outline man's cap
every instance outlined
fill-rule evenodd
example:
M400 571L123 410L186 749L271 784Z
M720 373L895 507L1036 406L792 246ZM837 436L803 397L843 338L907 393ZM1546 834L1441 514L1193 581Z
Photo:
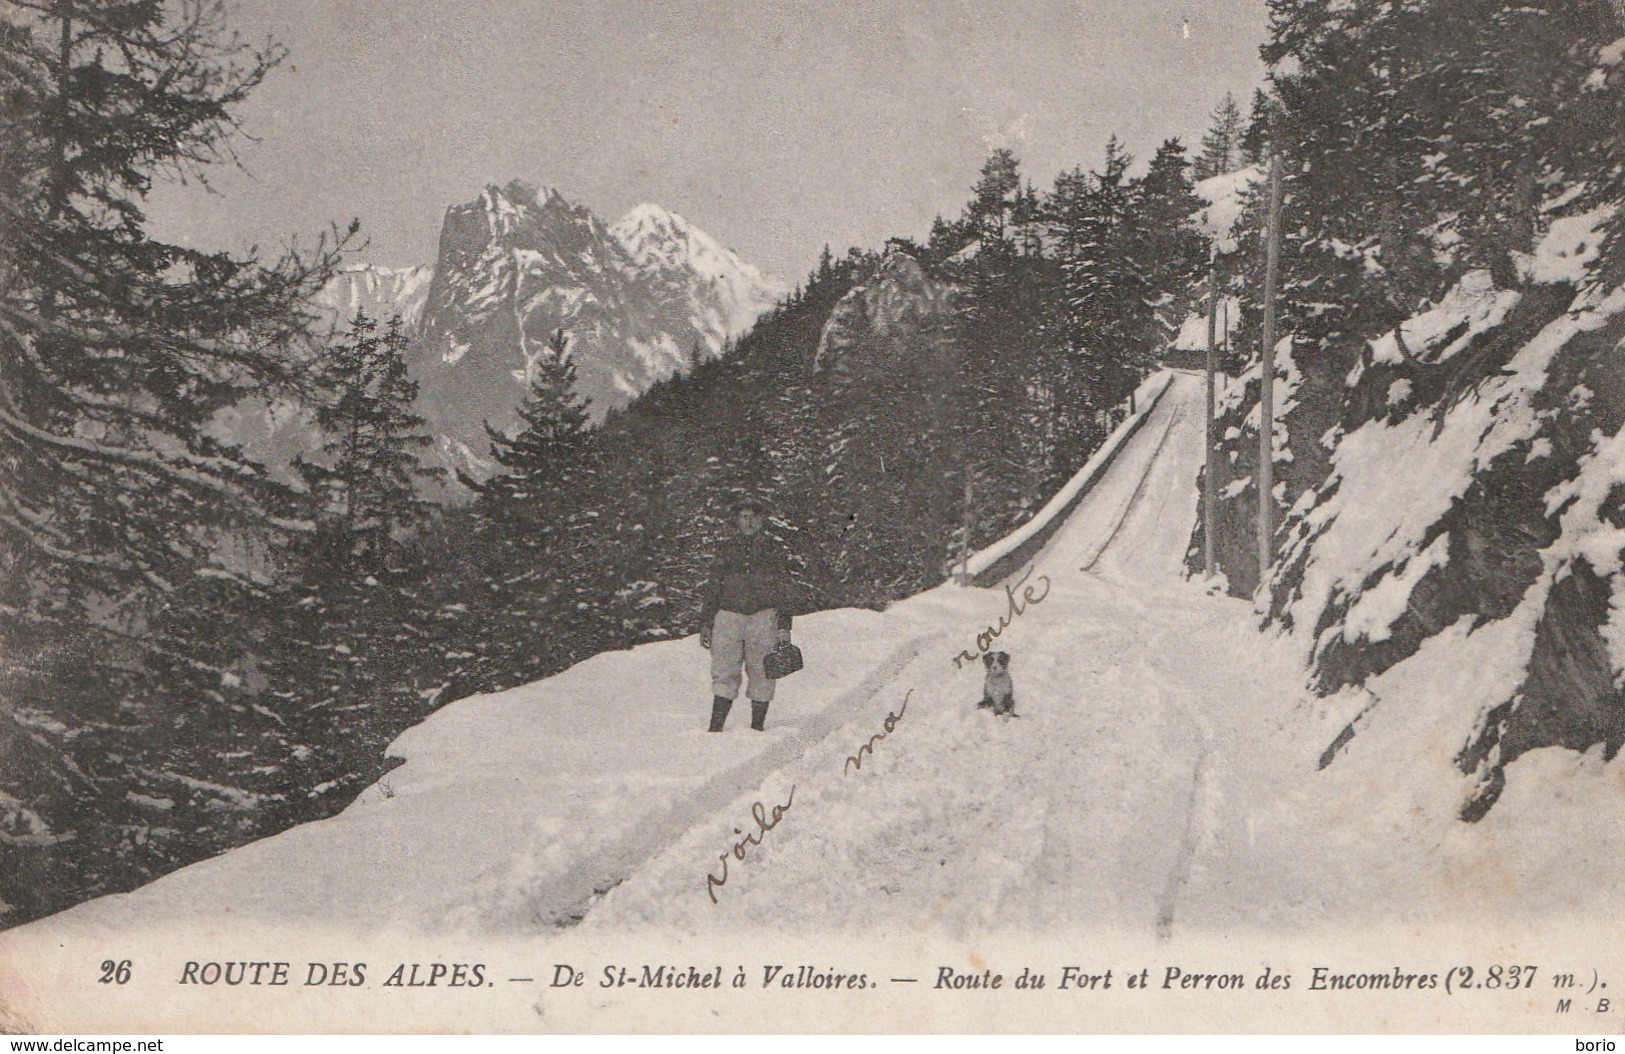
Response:
M735 514L749 510L760 514L765 514L766 510L765 504L762 500L753 497L746 497L739 500L735 503Z

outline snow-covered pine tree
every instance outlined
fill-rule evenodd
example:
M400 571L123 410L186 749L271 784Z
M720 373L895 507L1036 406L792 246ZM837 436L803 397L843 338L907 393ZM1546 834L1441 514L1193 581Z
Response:
M157 179L206 180L209 166L230 159L238 108L284 54L278 45L251 48L229 33L223 4L209 0L17 0L0 36L0 377L0 653L6 654L0 722L11 728L22 703L46 713L49 764L8 776L0 827L33 829L33 843L7 842L10 859L3 894L24 916L46 909L55 898L132 884L188 852L144 835L158 816L126 794L139 779L169 784L149 799L169 803L161 827L182 828L189 805L211 795L182 778L198 758L172 749L182 720L191 743L229 735L224 726L252 713L237 689L236 658L253 646L235 609L262 589L268 568L254 556L277 531L298 527L287 516L289 495L215 428L219 414L245 397L296 388L307 302L335 261L328 245L274 262L170 245L149 234L142 204ZM117 728L114 750L104 735L83 732ZM72 849L38 849L73 836Z
M1605 51L1625 30L1618 8L1606 0L1495 2L1488 0L1420 0L1399 4L1362 0L1331 5L1315 0L1273 0L1272 35L1263 52L1271 66L1269 94L1257 97L1248 138L1281 154L1285 179L1285 236L1281 242L1281 334L1293 338L1293 360L1304 376L1293 405L1308 420L1334 419L1344 407L1346 376L1367 345L1439 299L1467 272L1482 269L1497 288L1526 289L1529 254L1552 223L1562 217L1621 199L1621 136L1618 116L1625 79ZM1256 186L1241 222L1235 279L1245 290L1262 283L1262 186ZM1279 464L1286 507L1326 475L1326 449L1299 443L1292 462ZM1451 363L1452 386L1474 384L1510 344L1492 342ZM1249 591L1257 580L1253 557L1232 552L1225 565L1233 588ZM1237 346L1257 355L1260 305L1246 299ZM1234 465L1237 479L1248 475L1257 456L1244 453Z
M974 257L959 266L963 291L957 339L962 348L951 398L954 409L945 440L958 451L952 469L954 487L961 496L952 521L956 548L985 546L1025 518L1050 482L1054 389L1043 371L1044 321L1058 297L1053 265L1043 255L1045 233L1042 210L1033 189L1020 187L1017 161L1009 151L999 151L985 164L966 215L989 214L996 190L1010 187L997 224L982 221L985 232Z
M1240 140L1241 161L1244 166L1265 164L1269 150L1270 130L1279 113L1279 102L1262 88L1254 88L1248 121Z
M866 526L872 510L859 510L847 489L850 464L842 455L855 427L845 413L847 384L854 378L844 371L829 371L816 378L808 374L807 363L834 308L859 279L866 264L858 254L848 253L839 258L822 259L807 281L804 298L746 336L741 343L761 372L760 387L765 404L777 490L771 518L784 526L795 570L804 584L802 603L835 606L855 602L841 573L843 544Z
M1424 163L1414 178L1427 185L1430 206L1436 214L1460 207L1455 225L1468 246L1462 262L1489 268L1499 286L1522 285L1521 263L1555 217L1620 200L1623 179L1618 116L1622 81L1602 53L1625 32L1625 10L1608 0L1591 0L1488 4L1463 0L1437 0L1426 14L1434 41L1409 41L1407 98L1423 108ZM1552 187L1576 187L1573 201L1555 205ZM1446 69L1454 83L1442 93L1438 86ZM1446 114L1434 94L1446 94L1451 103ZM1393 27L1397 36L1415 25L1414 20ZM1442 152L1445 156L1437 166L1427 162Z
M423 592L427 542L441 511L423 496L424 487L442 479L444 471L422 465L419 455L431 442L414 407L418 386L407 376L406 338L397 319L384 325L360 312L312 363L312 373L327 391L314 416L324 432L320 461L294 461L307 486L316 542L290 555L288 580L277 593L281 609L266 612L263 621L283 628L265 648L286 730L325 793L340 801L378 774L378 751L401 727L421 715L421 690L413 678L436 665L424 645L439 626Z
M932 264L942 264L961 251L974 240L974 234L969 231L964 221L949 221L939 215L934 218L922 259Z
M501 678L516 684L550 665L552 655L544 643L551 637L561 649L592 635L582 623L592 606L581 596L588 584L583 564L597 516L590 506L595 456L586 401L576 393L575 368L565 332L554 332L546 349L532 359L529 393L517 411L520 426L512 436L487 425L494 460L502 469L484 482L462 477L476 496L474 510L479 526L476 542L485 557L487 575L481 602L492 607L491 638L485 643Z
M568 335L557 329L549 339L547 350L532 361L528 395L516 412L521 424L512 436L487 427L493 445L492 458L505 470L473 488L481 501L512 503L516 508L535 507L535 500L579 470L589 418L588 403L575 392L576 368L568 347Z
M940 581L947 538L958 512L946 495L955 490L962 450L951 440L962 419L955 411L958 346L951 325L944 322L869 335L860 356L869 363L907 364L905 368L838 368L825 371L809 394L817 406L810 418L821 423L816 447L823 492L810 491L799 496L800 505L824 523L822 548L825 564L853 604L881 604L920 585ZM883 282L883 259L853 255L857 282ZM817 330L808 333L815 348Z
M1113 135L1107 144L1102 168L1085 177L1073 172L1058 178L1052 200L1053 237L1062 274L1066 337L1077 356L1083 381L1105 407L1115 406L1133 390L1146 364L1142 343L1151 309L1146 302L1144 277L1138 272L1132 249L1135 236L1135 188L1127 173L1133 161Z
M1184 146L1176 139L1167 139L1159 147L1138 185L1135 206L1139 218L1133 227L1135 268L1144 280L1149 313L1147 331L1141 338L1152 353L1168 344L1185 316L1191 311L1190 284L1205 267L1208 249L1200 233L1191 225L1190 218L1203 206L1193 189Z
M655 542L670 533L674 502L672 493L673 473L664 444L634 441L612 423L606 425L618 433L615 441L598 445L596 487L591 499L599 514L590 537L592 570L602 592L603 620L610 647L623 647L679 634L679 627L673 625L665 564Z
M983 165L964 218L965 225L979 238L986 240L1003 239L1021 189L1018 161L1012 150L1000 148L993 151Z
M1599 51L1622 31L1618 13L1604 0L1491 3L1484 0L1432 0L1403 4L1358 0L1332 9L1312 0L1278 0L1272 40L1264 47L1279 108L1272 125L1286 164L1289 201L1297 200L1308 226L1296 241L1315 261L1297 270L1301 302L1315 305L1311 327L1317 335L1385 329L1443 293L1466 268L1486 267L1501 288L1520 286L1519 264L1551 218L1547 188L1560 184L1597 190L1620 172L1613 136L1596 117L1618 93L1617 78L1597 77Z
M1058 475L1063 477L1080 466L1100 433L1094 421L1103 404L1103 395L1095 390L1085 368L1086 349L1080 342L1080 331L1068 300L1065 261L1079 259L1083 250L1090 176L1079 167L1059 173L1041 202L1042 218L1046 226L1046 266L1049 272L1050 302L1042 316L1038 375L1054 411L1048 439L1048 457Z
M1233 95L1227 91L1222 102L1213 112L1208 132L1203 137L1201 153L1194 163L1194 179L1200 180L1238 170L1243 164L1242 142L1245 129L1242 115Z

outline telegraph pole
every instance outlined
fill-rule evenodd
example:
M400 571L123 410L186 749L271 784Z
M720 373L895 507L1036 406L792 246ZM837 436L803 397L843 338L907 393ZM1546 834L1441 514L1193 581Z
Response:
M1209 281L1210 289L1207 336L1206 365L1205 463L1203 492L1204 552L1205 574L1211 578L1215 571L1215 519L1217 507L1215 488L1217 464L1215 441L1216 426L1215 413L1216 337L1218 307L1218 277L1217 252L1211 256Z
M1280 217L1282 194L1279 153L1272 153L1269 172L1269 208L1266 235L1266 271L1261 362L1260 422L1259 426L1260 450L1257 477L1259 492L1258 531L1259 585L1263 586L1273 562L1273 410L1274 356Z
M961 530L959 559L960 571L957 577L959 586L969 586L971 582L968 566L970 556L971 520L973 505L974 479L975 471L973 466L967 466L963 494L962 525Z

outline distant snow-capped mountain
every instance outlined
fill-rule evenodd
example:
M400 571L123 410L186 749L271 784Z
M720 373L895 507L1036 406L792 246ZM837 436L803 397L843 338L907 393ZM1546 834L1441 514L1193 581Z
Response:
M358 309L382 320L399 313L413 337L411 372L419 384L420 411L427 418L442 462L480 478L490 472L485 424L509 431L534 369L555 329L566 332L577 369L578 393L587 399L594 420L629 403L653 384L717 354L789 290L700 229L656 204L640 204L612 226L552 188L517 182L487 186L476 199L447 209L433 267L346 269L318 297L318 307L334 325L353 317Z
M682 218L652 203L640 204L609 229L644 273L681 276L687 279L691 301L705 309L708 315L702 320L712 337L706 343L720 347L721 340L744 332L768 308L788 291L782 283L766 278L758 268L740 260L737 255Z
M396 268L367 265L342 268L317 294L316 306L330 326L341 326L361 312L383 322L398 314L408 331L415 333L420 324L433 273L430 266Z

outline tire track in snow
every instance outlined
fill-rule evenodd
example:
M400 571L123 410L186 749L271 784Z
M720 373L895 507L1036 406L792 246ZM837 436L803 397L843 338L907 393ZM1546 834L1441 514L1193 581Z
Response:
M1202 729L1203 744L1194 766L1185 826L1179 850L1159 900L1156 922L1156 933L1159 940L1167 941L1171 938L1175 912L1179 896L1189 879L1192 862L1203 832L1202 801L1206 785L1207 766L1212 753L1206 729Z
M1145 469L1138 484L1127 500L1106 537L1089 560L1079 567L1083 572L1093 574L1100 560L1115 541L1141 499L1163 449L1174 430L1175 425L1183 419L1185 411L1184 406L1176 406L1151 455L1147 460Z
M1189 879L1191 867L1205 827L1203 806L1208 786L1207 773L1213 750L1214 735L1210 724L1205 717L1176 701L1168 700L1169 704L1180 712L1188 726L1196 729L1200 742L1193 770L1184 826L1177 855L1169 871L1158 905L1155 927L1158 939L1170 940L1179 896ZM1097 574L1096 567L1115 542L1143 499L1165 446L1186 415L1186 407L1182 404L1175 406L1139 481L1117 517L1110 531L1091 557L1080 569L1086 573Z
M1198 743L1185 810L1185 820L1176 854L1156 903L1155 931L1160 940L1170 940L1179 897L1189 880L1194 857L1208 826L1206 819L1210 790L1209 770L1214 757L1214 735L1212 727L1205 717L1176 700L1168 699L1166 703L1183 721L1185 726L1196 730ZM1164 449L1187 414L1187 406L1180 404L1174 406L1135 487L1113 518L1105 536L1078 569L1100 578L1098 566L1117 541L1130 520L1141 506Z
M820 709L802 734L784 737L743 763L720 772L665 811L643 819L614 849L578 863L562 876L547 883L550 888L532 891L524 915L530 927L565 929L580 924L599 898L629 877L642 864L660 854L692 828L697 819L723 809L749 786L756 786L794 762L845 724L855 710L894 683L930 644L949 638L947 633L934 632L915 635L885 657L863 681L836 700Z

